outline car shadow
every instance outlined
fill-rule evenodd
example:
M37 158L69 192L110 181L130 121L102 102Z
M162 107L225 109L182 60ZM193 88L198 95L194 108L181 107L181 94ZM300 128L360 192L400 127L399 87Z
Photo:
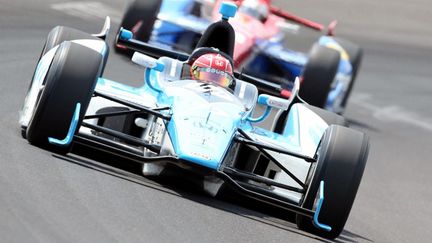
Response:
M127 159L103 155L99 155L95 153L89 154L89 151L81 149L74 149L74 153L70 153L66 155L53 154L54 157L62 160L106 174L146 187L190 200L208 206L231 213L283 230L315 240L323 242L334 242L297 229L295 222L295 214L258 201L252 200L241 195L228 188L224 188L222 192L215 198L208 195L203 191L201 185L193 182L193 180L185 180L185 178L191 178L189 172L185 171L179 173L175 176L167 176L147 178L141 175L141 164ZM372 241L364 237L348 231L343 231L340 237L336 239L336 242L356 242L360 239Z
M359 235L347 230L343 230L341 234L335 241L336 242L347 242L345 243L353 242L357 242L361 241L368 242L374 242L374 241L366 237Z

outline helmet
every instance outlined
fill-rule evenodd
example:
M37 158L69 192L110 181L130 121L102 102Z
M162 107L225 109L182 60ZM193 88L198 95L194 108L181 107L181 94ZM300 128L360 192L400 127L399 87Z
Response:
M227 58L222 55L218 53L205 53L194 60L190 68L190 72L192 79L201 81L217 85L222 87L227 88L232 90L235 85L233 74L233 68L231 62Z

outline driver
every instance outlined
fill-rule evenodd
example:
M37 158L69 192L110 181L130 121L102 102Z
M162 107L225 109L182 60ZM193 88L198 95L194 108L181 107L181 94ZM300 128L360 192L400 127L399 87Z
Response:
M196 58L193 62L190 68L190 74L192 79L201 81L207 83L213 84L227 89L233 91L235 84L235 80L233 76L233 68L231 62L227 58L222 55L218 53L206 53Z

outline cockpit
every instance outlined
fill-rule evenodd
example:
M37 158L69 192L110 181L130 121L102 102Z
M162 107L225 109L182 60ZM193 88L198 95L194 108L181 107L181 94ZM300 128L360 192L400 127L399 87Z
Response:
M176 85L179 81L185 81L196 82L198 87L205 88L206 86L215 89L220 94L223 89L217 88L217 86L213 84L202 85L204 83L191 79L189 72L184 70L189 70L188 63L167 57L162 57L157 60L165 65L164 71L160 72L156 72L157 78L159 81L161 87L168 86ZM255 85L246 82L238 79L235 80L235 85L232 89L232 91L226 91L227 94L230 93L238 99L244 106L246 111L250 111L254 108L257 101L258 95L258 91Z

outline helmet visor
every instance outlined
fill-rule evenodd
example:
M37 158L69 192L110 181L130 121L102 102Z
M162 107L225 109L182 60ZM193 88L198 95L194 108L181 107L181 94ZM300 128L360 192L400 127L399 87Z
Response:
M196 67L192 72L194 79L206 82L212 83L225 88L229 88L233 82L234 79L233 76L226 72L221 71L213 68L200 67Z

